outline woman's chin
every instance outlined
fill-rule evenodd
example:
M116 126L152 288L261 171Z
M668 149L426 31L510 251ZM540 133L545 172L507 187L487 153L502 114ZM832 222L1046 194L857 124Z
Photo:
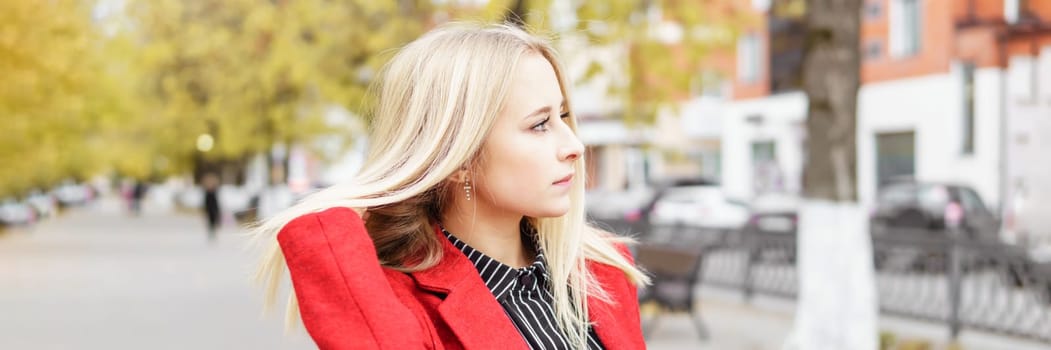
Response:
M533 215L527 215L530 216L540 218L555 218L563 216L568 213L570 208L568 204L564 206L556 206L543 208L539 208Z

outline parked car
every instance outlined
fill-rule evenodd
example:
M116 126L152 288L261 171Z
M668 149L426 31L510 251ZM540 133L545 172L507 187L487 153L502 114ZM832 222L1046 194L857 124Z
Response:
M946 225L946 213L957 212L960 238L974 244L984 244L999 250L1006 248L999 238L999 219L989 210L976 192L968 186L932 182L898 181L886 185L879 192L870 216L870 232L875 239L882 237L894 240L904 239L903 244L894 244L895 250L878 250L874 251L874 264L879 269L886 267L926 271L944 271L949 265L947 250L951 242L947 239L952 231ZM965 261L962 267L966 270L983 267L987 262Z
M959 185L922 182L899 182L888 185L879 192L871 216L870 223L873 235L898 234L907 234L911 232L926 232L936 234L946 233L945 214L950 205L957 205L962 208L962 216L960 220L960 226L965 238L986 241L998 241L1000 221L986 206L978 194L970 187Z
M50 217L55 215L57 210L57 201L52 195L44 193L38 190L34 190L26 199L26 203L30 205L35 211L36 215L39 219Z
M688 226L716 230L721 233L726 233L736 231L742 227L748 218L748 209L746 204L727 198L720 187L709 185L699 186L675 186L667 188L655 201L650 212L650 222L656 224L682 224Z
M64 207L82 205L94 198L95 192L91 186L84 184L75 183L70 181L63 184L55 188L52 193L60 205Z
M35 221L36 215L32 206L27 203L22 201L18 201L13 198L8 198L0 202L0 226L15 226L31 224Z
M663 197L670 190L678 187L716 185L713 181L701 178L673 178L656 181L648 186L634 188L623 191L589 191L586 196L588 217L618 233L626 233L648 235L649 227L653 210L658 200Z
M613 220L624 221L632 223L649 221L655 204L666 192L675 187L694 186L716 186L715 182L700 178L675 178L656 181L645 187L631 189L624 191L591 191L586 195L588 212L591 217L598 220Z

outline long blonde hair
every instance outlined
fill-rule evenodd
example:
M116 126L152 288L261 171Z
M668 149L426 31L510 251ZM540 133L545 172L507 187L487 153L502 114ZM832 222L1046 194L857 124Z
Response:
M286 224L297 217L335 207L368 208L366 228L375 245L379 261L383 266L407 272L423 270L433 266L441 260L442 246L431 225L437 217L447 178L477 156L504 102L519 59L527 53L540 54L553 65L568 108L569 102L564 74L553 49L547 41L508 25L454 23L441 26L402 48L385 67L374 89L379 95L379 102L372 116L370 146L365 166L352 180L315 193L294 206L259 224L252 232L266 250L256 277L267 286L266 303L272 304L280 286L288 281L282 278L286 265L275 236ZM584 208L584 183L576 180L571 191L571 208L566 215L554 218L528 218L537 230L548 262L557 323L576 348L585 348L588 323L586 299L589 295L611 303L604 289L587 270L585 260L616 266L635 284L648 283L647 277L616 249L615 243L628 241L587 225ZM286 321L292 326L299 318L294 292L289 298ZM586 179L584 161L582 156L574 165L577 176ZM571 111L567 123L576 131L576 120Z

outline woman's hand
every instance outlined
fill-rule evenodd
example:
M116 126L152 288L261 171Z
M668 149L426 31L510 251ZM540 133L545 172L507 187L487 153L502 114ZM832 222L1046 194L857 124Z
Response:
M354 207L356 208L351 208L363 221L367 221L368 215L367 208L363 207Z

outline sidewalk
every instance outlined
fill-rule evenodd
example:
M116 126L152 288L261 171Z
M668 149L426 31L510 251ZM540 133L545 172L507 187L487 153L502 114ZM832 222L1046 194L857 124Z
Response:
M75 208L57 218L0 235L0 276L6 283L0 290L0 308L8 317L0 317L0 329L5 329L0 348L63 349L74 343L83 349L141 348L159 340L167 342L159 348L225 348L290 349L311 348L309 339L302 332L284 337L278 316L260 317L260 291L248 283L246 268L255 261L246 258L241 231L227 225L214 245L206 241L203 218L192 213L179 213L146 206L141 217L130 217L119 200L105 199L84 208ZM661 350L686 349L779 350L793 328L795 300L760 296L746 303L738 290L702 286L697 292L701 302L699 309L712 337L700 341L690 319L684 314L663 316L648 340L649 349ZM879 326L901 339L928 340L934 350L947 348L948 328L940 324L882 315ZM963 350L1024 350L1049 349L1051 345L966 329L959 338Z
M792 328L792 311L766 305L751 305L741 301L739 293L735 295L725 290L703 288L698 292L701 300L700 312L709 330L710 338L703 341L699 339L691 321L685 314L675 314L662 316L647 343L650 349L660 350L685 349L729 349L752 350L780 349Z
M262 312L262 291L249 280L251 268L255 262L254 255L246 252L244 237L233 227L224 228L214 242L207 241L203 219L198 216L177 214L148 207L137 217L129 215L119 200L105 198L87 206L68 210L58 217L43 221L34 226L14 229L0 235L0 329L0 349L62 350L67 349L228 349L290 350L315 348L303 331L285 335L279 311L265 317Z
M747 303L739 291L714 287L701 287L697 292L701 300L700 312L708 327L711 337L705 341L699 340L689 319L684 315L669 315L660 321L648 342L650 349L712 349L773 350L780 349L792 330L796 305L794 300L774 297L757 296ZM941 324L893 316L881 315L879 321L880 331L893 333L899 341L925 341L931 345L931 350L949 348L948 326ZM1051 345L1016 337L964 329L959 338L960 350L1025 350L1050 349Z

